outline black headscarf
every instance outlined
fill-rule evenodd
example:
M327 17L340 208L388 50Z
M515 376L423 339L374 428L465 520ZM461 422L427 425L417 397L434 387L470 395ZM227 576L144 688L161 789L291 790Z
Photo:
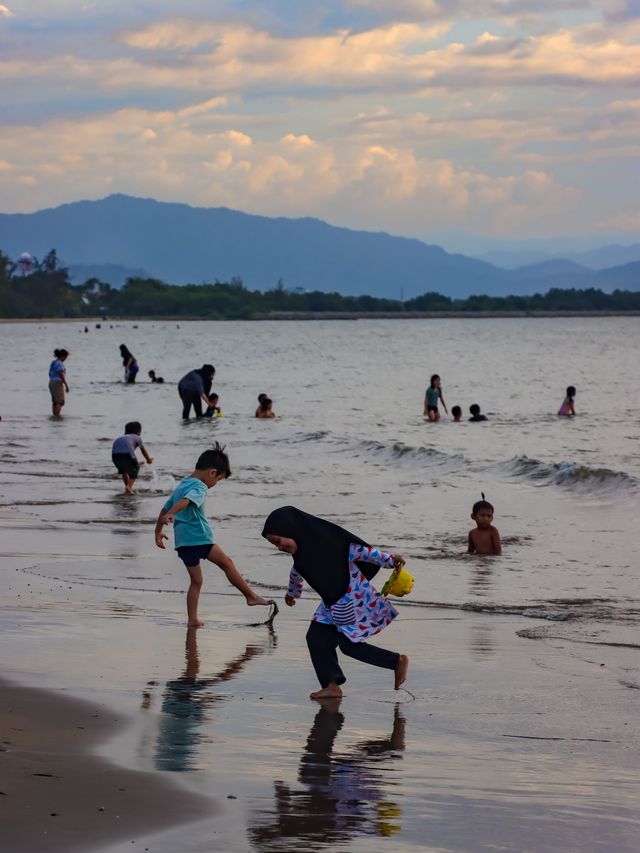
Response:
M120 353L123 360L123 365L127 366L126 365L130 358L136 361L134 357L125 345L120 345L119 350L120 348Z
M275 509L267 518L261 536L275 535L293 539L297 545L297 550L293 557L295 569L321 597L325 604L332 605L344 595L349 585L348 555L350 544L355 543L370 547L363 540L338 525L307 513L291 505ZM358 561L358 566L367 579L371 580L379 570L379 566Z
M202 380L204 391L204 393L208 396L210 392L215 372L213 365L208 364L204 364L201 368L194 371L199 374Z

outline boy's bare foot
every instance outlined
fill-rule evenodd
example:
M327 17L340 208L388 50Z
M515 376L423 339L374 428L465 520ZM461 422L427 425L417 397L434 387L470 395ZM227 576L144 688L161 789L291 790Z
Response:
M252 594L254 595L246 597L246 602L248 606L254 606L259 605L268 606L274 603L272 599L268 600L256 594Z
M310 698L317 701L321 701L327 699L340 699L344 696L339 685L335 684L331 684L326 687L318 691L313 692L310 694Z
M198 628L204 625L204 621L199 619L194 619L196 620L190 620L188 623L188 627L191 628Z
M400 655L394 671L395 675L394 688L397 691L406 680L409 662L408 656L404 655Z

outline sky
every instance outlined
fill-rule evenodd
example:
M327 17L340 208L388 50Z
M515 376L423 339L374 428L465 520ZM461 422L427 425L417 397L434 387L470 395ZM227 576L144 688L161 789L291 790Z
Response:
M612 237L628 244L640 240L640 0L316 0L180 0L7 0L0 4L0 211L28 212L81 199L98 199L115 192L201 206L225 207L271 216L313 216L344 227L388 232L463 247L486 242L582 237L596 247Z

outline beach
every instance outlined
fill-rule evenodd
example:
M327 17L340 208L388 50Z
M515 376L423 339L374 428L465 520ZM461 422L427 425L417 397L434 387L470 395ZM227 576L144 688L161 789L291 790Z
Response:
M84 323L4 325L0 349L8 374L2 403L0 485L3 699L2 849L13 850L274 851L278 850L377 851L636 851L639 829L640 667L637 521L640 476L637 393L638 319L495 320L232 323L126 323L82 333ZM294 609L282 605L290 561L259 537L265 516L286 503L335 520L371 543L403 554L416 581L413 594L398 602L400 617L373 642L411 656L406 690L393 691L392 674L345 660L345 699L338 705L312 703L307 695L317 687L303 637L318 599L307 590ZM201 604L204 628L188 632L184 614L185 572L172 550L159 551L152 540L155 517L173 486L214 439L227 444L233 475L209 493L208 512L220 543L260 594L282 602L273 629L260 623L268 614L246 606L215 566L207 566ZM182 424L176 388L179 376L205 362L214 363L223 418ZM142 473L135 496L125 496L110 461L110 444L130 418L139 419L155 465ZM483 490L494 504L505 553L500 559L465 557L470 508ZM437 370L448 406L480 402L488 424L425 424L421 415L425 382ZM67 346L70 392L62 421L50 421L45 372L54 347ZM140 361L139 387L123 385L117 348L124 342ZM575 422L554 415L570 382L578 387ZM270 393L278 419L268 423L251 417L260 391ZM166 377L163 387L144 382L149 367Z

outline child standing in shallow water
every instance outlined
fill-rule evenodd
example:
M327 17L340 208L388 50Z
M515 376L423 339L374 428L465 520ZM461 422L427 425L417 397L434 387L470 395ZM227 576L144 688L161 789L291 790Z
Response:
M230 583L244 595L248 606L267 605L272 603L256 594L238 571L233 562L214 541L213 532L205 514L205 503L208 490L231 475L229 460L222 447L216 442L214 448L201 454L192 473L182 480L172 495L165 503L157 519L155 531L155 541L158 548L165 549L164 541L168 538L163 532L164 525L173 521L174 525L175 548L184 564L190 577L190 584L187 594L188 625L199 628L203 623L198 616L198 604L204 576L200 565L201 560L208 560L222 569Z
M425 394L424 409L424 415L431 421L436 421L440 419L440 415L438 407L439 402L441 402L446 413L448 414L448 410L442 392L441 383L441 379L439 375L435 374L431 376L430 385Z
M397 612L387 599L376 590L370 582L381 566L392 568L404 564L404 559L370 547L360 539L337 525L286 505L274 511L266 519L262 535L280 551L291 554L294 560L285 601L288 606L293 606L301 595L304 579L320 595L322 602L315 612L306 636L311 659L322 689L311 693L310 698L317 700L342 698L341 686L346 680L338 661L336 650L338 646L344 654L367 663L394 671L394 686L397 690L405 681L409 662L407 656L369 645L364 640L380 632L396 617Z
M477 501L473 506L471 517L476 523L477 527L469 532L468 541L468 554L489 555L501 555L501 541L499 532L493 525L494 508L491 503L485 500L483 493L481 501Z
M130 422L125 425L125 434L115 440L112 447L112 460L122 478L127 493L131 495L139 472L139 462L135 455L138 447L149 465L154 461L148 453L141 439L142 425L138 422Z
M574 401L576 393L576 389L573 385L566 388L566 396L558 412L558 416L575 416Z

